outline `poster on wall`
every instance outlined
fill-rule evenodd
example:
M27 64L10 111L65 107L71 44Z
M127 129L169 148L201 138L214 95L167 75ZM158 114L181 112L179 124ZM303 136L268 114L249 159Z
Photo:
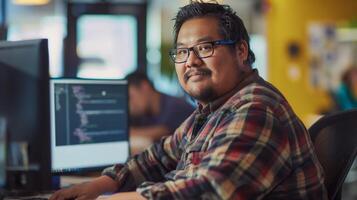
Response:
M310 23L308 27L308 35L309 41L308 45L309 69L309 82L312 88L317 89L327 90L331 90L333 86L332 79L333 81L333 75L337 67L338 53L338 41L336 31L336 25L329 23Z

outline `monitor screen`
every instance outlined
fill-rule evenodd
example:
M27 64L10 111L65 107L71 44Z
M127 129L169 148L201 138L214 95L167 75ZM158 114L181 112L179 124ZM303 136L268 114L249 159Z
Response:
M21 154L26 162L20 163L11 162L19 158L13 158L9 156L12 152L8 151L8 165L11 165L7 173L24 173L33 175L34 179L20 175L18 177L14 175L8 175L9 179L10 187L22 187L28 189L47 189L51 185L50 170L49 161L50 163L49 142L50 127L49 102L49 74L48 51L48 43L47 39L34 39L36 40L4 41L0 41L0 115L6 119L7 128L6 130L8 138L8 146L18 143L26 144L26 153Z
M117 163L123 163L128 159L129 155L128 126L128 88L126 80L105 80L61 79L54 79L50 81L51 117L51 168L53 173L76 172L91 169L97 169Z

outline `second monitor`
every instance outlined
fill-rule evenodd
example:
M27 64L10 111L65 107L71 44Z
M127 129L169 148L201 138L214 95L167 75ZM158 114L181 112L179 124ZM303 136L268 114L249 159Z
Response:
M123 163L129 158L128 123L128 100L127 81L123 80L93 80L71 79L55 79L50 81L51 113L51 169L53 173L74 172L91 169L97 169L117 163Z

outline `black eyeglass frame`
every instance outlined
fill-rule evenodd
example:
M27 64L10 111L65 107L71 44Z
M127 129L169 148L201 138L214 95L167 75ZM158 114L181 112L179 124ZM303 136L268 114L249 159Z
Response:
M187 62L188 59L190 55L190 51L193 51L196 56L202 59L203 58L211 57L214 53L214 47L218 45L232 45L236 44L236 41L232 40L228 40L222 39L224 40L218 40L214 41L206 42L199 43L189 48L174 48L170 49L169 54L169 55L173 62L179 64ZM198 52L196 52L195 47L198 45L206 44L207 43L212 45L212 52L210 55L206 56L200 56ZM186 49L188 52L187 56L184 61L177 62L175 59L175 51L176 53L178 49Z

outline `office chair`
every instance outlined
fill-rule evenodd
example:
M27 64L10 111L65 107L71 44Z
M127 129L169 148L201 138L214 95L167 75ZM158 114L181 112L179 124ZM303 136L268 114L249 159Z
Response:
M311 126L308 130L315 148L315 151L325 173L325 183L328 193L329 199L334 200L340 200L341 196L342 186L354 160L357 154L357 109L352 109L354 110L343 111L328 115L321 118Z

